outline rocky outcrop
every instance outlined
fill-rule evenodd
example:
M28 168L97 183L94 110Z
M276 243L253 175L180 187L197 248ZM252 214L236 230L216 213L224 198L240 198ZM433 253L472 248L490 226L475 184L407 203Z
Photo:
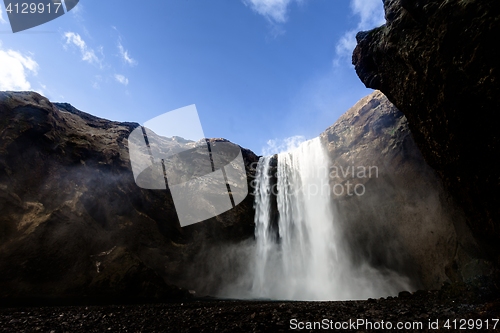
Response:
M409 277L414 283L414 288L437 289L446 281L467 281L485 273L489 270L488 264L478 258L477 246L465 222L464 215L447 193L435 171L425 162L412 137L406 118L380 91L376 91L358 102L321 135L322 139L327 146L331 161L330 172L330 185L333 199L346 247L350 249L352 261L361 265L367 262L372 266L383 271L388 269Z
M191 258L201 246L244 239L253 236L253 197L249 196L234 209L204 222L181 228L168 190L144 190L135 185L129 157L127 137L139 124L108 121L80 111L68 104L52 103L38 94L30 92L0 92L0 272L0 297L73 297L174 298L188 295L187 291L173 285L185 286L185 269L189 268ZM252 174L251 166L258 158L250 150L242 149L247 173ZM174 148L188 143L173 137L168 144ZM226 140L210 139L212 144Z
M495 42L500 34L500 3L495 0L472 0L468 1L450 0L420 0L416 1L384 0L387 23L383 26L357 35L358 44L353 54L353 61L358 75L367 87L381 90L405 115L416 143L429 165L436 170L448 191L465 211L468 223L485 255L499 263L500 247L500 211L499 206L500 174L498 161L500 142L496 113L500 110L500 82L498 61L500 57L500 51Z

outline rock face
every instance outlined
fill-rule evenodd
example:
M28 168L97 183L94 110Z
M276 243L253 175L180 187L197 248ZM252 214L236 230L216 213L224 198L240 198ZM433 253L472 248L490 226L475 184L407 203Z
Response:
M500 175L498 159L500 151L500 138L495 115L500 109L500 82L498 61L500 57L500 51L495 42L500 34L500 3L495 0L440 0L384 0L387 23L383 26L357 35L358 44L353 54L353 61L358 75L367 87L381 90L405 115L416 143L429 165L436 170L448 191L465 211L468 223L485 255L499 263L500 247L500 212L499 205Z
M184 228L180 227L169 190L143 190L134 183L126 138L139 124L114 122L98 118L78 110L67 104L53 104L39 94L28 92L0 92L0 272L0 297L124 297L172 298L186 296L188 292L172 285L182 285L179 280L189 263L189 258L202 246L243 239L253 235L253 197L249 196L236 208L209 220ZM250 165L258 160L250 150L242 149L247 172L251 174ZM173 137L169 145L174 147L188 143ZM212 144L225 140L211 139Z
M414 142L405 116L380 92L376 91L358 102L321 135L328 148L331 161L330 172L330 183L338 218L342 226L346 246L351 248L352 260L360 263L366 260L373 266L382 269L390 269L410 277L416 283L415 288L438 289L444 281L465 281L483 273L486 267L483 262L477 259L477 247L465 222L464 214L455 204L444 189L441 181L433 170L426 163Z

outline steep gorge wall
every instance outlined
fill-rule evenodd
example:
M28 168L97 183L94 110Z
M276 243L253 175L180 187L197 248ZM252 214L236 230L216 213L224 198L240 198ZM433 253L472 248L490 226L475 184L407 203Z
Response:
M500 109L500 79L499 67L500 51L497 42L500 31L500 2L496 0L384 0L387 24L370 31L357 33L358 44L353 54L353 61L358 75L367 87L382 91L405 115L416 143L425 159L437 172L447 190L466 213L467 222L481 247L483 255L499 264L500 252L500 211L499 207L500 173L498 158L500 154L500 139L496 114Z

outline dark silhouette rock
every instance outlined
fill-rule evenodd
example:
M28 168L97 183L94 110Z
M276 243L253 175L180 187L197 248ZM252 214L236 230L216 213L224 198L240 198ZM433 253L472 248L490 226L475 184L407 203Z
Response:
M498 264L500 252L500 211L499 207L500 173L498 160L500 145L500 139L496 115L500 109L500 82L498 62L500 58L500 51L495 42L500 34L500 2L493 0L476 0L468 1L448 0L444 1L430 0L407 1L399 0L384 0L387 23L380 27L357 35L358 44L353 54L353 61L358 75L367 87L381 90L405 115L415 141L429 165L435 169L449 192L466 213L467 222L486 256Z

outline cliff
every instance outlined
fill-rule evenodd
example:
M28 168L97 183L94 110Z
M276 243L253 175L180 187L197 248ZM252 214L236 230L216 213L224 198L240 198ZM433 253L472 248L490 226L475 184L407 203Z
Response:
M465 223L464 214L444 188L435 171L426 163L414 141L406 117L378 90L359 101L321 135L328 150L331 162L330 169L330 184L333 202L341 228L345 245L350 248L352 261L361 265L365 262L383 271L389 269L410 278L414 288L437 289L445 282L459 282L471 280L488 272L488 264L478 258L478 247Z
M500 50L495 43L500 33L500 3L495 0L440 0L384 0L386 24L371 31L357 33L358 44L353 54L353 61L358 75L367 87L380 90L404 113L415 141L428 164L437 171L447 190L465 211L468 224L481 247L483 255L499 264L500 246L499 207L500 173L498 158L500 150L500 139L495 115L500 108L500 83L498 61L500 57Z
M253 199L250 195L234 209L209 220L184 228L180 227L169 190L144 190L135 185L129 156L127 137L139 124L108 121L80 111L68 104L53 103L38 94L30 92L0 92L0 272L0 298L34 297L155 298L175 298L188 296L188 291L175 287L190 262L190 257L203 246L247 238L253 236ZM242 149L247 172L251 174L251 164L258 159L250 150ZM173 148L186 143L174 138L168 144ZM221 139L211 139L212 144Z

